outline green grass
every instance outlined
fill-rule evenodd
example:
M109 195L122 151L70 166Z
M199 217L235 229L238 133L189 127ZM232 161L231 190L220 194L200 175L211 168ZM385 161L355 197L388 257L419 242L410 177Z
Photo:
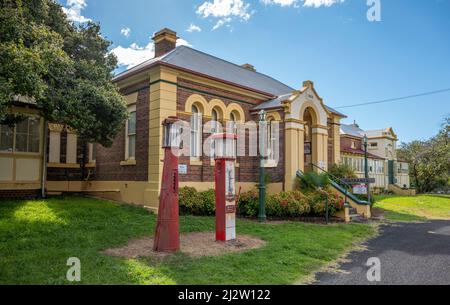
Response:
M0 202L0 284L70 284L66 279L67 268L66 262L69 257L78 257L81 261L81 284L287 284L294 283L316 271L327 263L332 262L357 242L376 233L372 226L358 224L329 226L299 223L271 224L261 224L251 221L237 220L237 233L256 236L268 241L264 247L246 252L229 254L217 257L193 258L180 253L159 260L147 258L137 259L124 259L105 256L100 251L109 248L123 245L133 238L153 235L156 216L141 208L101 200L78 197L63 197L44 200ZM214 217L187 217L181 216L180 221L180 230L184 232L214 231Z
M390 196L381 196L377 197L375 207L382 208L385 212L386 219L393 221L407 222L412 221L424 221L432 219L450 219L450 196L432 195L419 195L412 197Z

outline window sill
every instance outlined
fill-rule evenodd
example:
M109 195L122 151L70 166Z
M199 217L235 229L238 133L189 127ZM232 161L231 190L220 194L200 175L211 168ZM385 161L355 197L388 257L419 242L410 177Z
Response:
M121 160L120 165L123 166L135 166L136 164L136 160L134 159L128 159L130 160L122 161Z
M190 161L190 165L193 166L202 166L203 164L202 160L201 160L197 158L191 158Z
M92 162L90 162L85 165L86 168L95 168L96 166L96 162L94 161Z
M273 168L277 167L278 163L277 161L273 160L267 160L267 161L263 163L265 164L263 164L265 168Z
M80 168L80 164L72 163L47 163L47 167L50 168L71 168L73 169Z

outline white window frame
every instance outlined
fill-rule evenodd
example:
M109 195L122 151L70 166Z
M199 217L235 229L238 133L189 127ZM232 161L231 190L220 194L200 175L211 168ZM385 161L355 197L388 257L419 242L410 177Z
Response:
M200 159L202 140L202 113L200 109L197 105L192 105L191 111L192 113L191 118L190 149L190 156L191 160L198 160Z
M126 161L131 160L135 160L136 150L136 129L134 134L129 134L129 119L126 120L125 129L125 159ZM129 153L129 138L130 136L134 136L135 142L135 154L134 156L130 156ZM136 105L132 105L128 107L128 114L135 113L135 117L137 118L136 113ZM135 127L137 126L137 120L136 118Z
M25 116L27 121L31 118L34 118L38 120L39 124L38 125L38 132L39 142L38 146L39 148L37 152L32 152L28 151L29 149L29 142L30 132L29 125L28 123L27 136L27 151L18 151L16 150L17 138L17 123L13 128L12 126L13 132L13 137L12 150L0 150L1 153L19 154L28 155L40 155L42 152L42 120L38 115L28 114L24 114L24 118ZM2 125L0 125L0 138L1 136L1 131Z

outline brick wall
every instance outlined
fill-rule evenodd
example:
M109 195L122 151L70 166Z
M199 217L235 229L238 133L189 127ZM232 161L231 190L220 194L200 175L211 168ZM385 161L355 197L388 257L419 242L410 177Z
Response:
M17 199L34 199L39 197L41 191L39 190L0 190L0 201L2 200Z
M351 144L353 140L355 143L355 148L357 149L361 149L362 144L362 140L358 139L356 139L344 136L341 136L341 149L350 148L351 148Z
M104 181L147 181L148 177L148 158L149 136L149 89L148 82L143 82L121 90L121 93L125 95L138 91L136 107L136 165L130 166L121 166L119 162L124 161L125 155L125 125L116 138L113 144L110 148L106 148L100 145L97 145L95 180Z
M83 177L86 177L88 173L88 169L82 170L81 165L83 162L83 156L86 164L89 158L87 145L84 145L78 137L77 142L77 163L80 164L80 168L47 168L47 181L79 181L84 180ZM61 133L61 140L60 163L66 163L67 133L64 129ZM50 143L49 139L50 131L47 134L47 143ZM47 146L47 159L49 156L49 146ZM95 170L91 172L95 174ZM91 175L90 177L92 178L95 176Z
M198 94L204 97L208 102L213 99L221 99L227 107L231 103L236 103L241 106L245 114L245 121L258 121L257 115L251 115L250 110L255 106L261 103L263 100L253 99L249 97L232 92L207 86L182 79L178 79L177 104L177 110L181 112L185 112L185 104L188 98L193 94ZM189 157L180 157L179 163L188 165L188 173L185 175L180 175L180 181L185 182L193 181L196 182L210 182L214 181L214 166L211 166L211 159L206 156L201 157L202 165L190 165ZM239 166L236 170L236 179L240 182L257 182L259 178L258 173L259 161L259 157L249 157L249 132L246 130L246 156L238 157L237 160ZM282 182L284 177L284 124L280 124L280 160L278 168L268 168L267 172L270 182ZM189 121L190 117L185 114L179 114L181 120ZM210 133L203 133L203 140L210 136ZM203 118L203 125L210 119Z

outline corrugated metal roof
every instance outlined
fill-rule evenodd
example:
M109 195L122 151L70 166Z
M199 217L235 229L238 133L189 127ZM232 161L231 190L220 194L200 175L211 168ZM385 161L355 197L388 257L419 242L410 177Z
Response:
M340 133L357 137L363 137L365 133L362 129L354 125L341 124L340 127Z
M242 86L250 88L270 94L274 96L278 96L294 90L294 89L273 78L258 72L251 71L240 66L227 61L205 53L185 46L179 46L163 56L149 60L118 75L114 79L118 79L157 63L161 62L216 78Z
M344 114L338 111L333 108L326 105L325 106L328 110L329 111L333 113L338 115L339 116L344 117L342 118L346 118L348 117Z
M256 110L269 109L281 107L282 104L281 103L286 100L292 96L292 93L288 93L288 94L281 95L276 98L262 103L253 108L253 110Z
M292 97L293 93L290 93L279 96L275 99L264 102L253 108L253 110L270 109L280 107L282 106L282 102ZM346 118L347 116L337 111L331 107L325 105L328 111L329 111L342 117ZM302 92L307 88L304 87L299 91Z

